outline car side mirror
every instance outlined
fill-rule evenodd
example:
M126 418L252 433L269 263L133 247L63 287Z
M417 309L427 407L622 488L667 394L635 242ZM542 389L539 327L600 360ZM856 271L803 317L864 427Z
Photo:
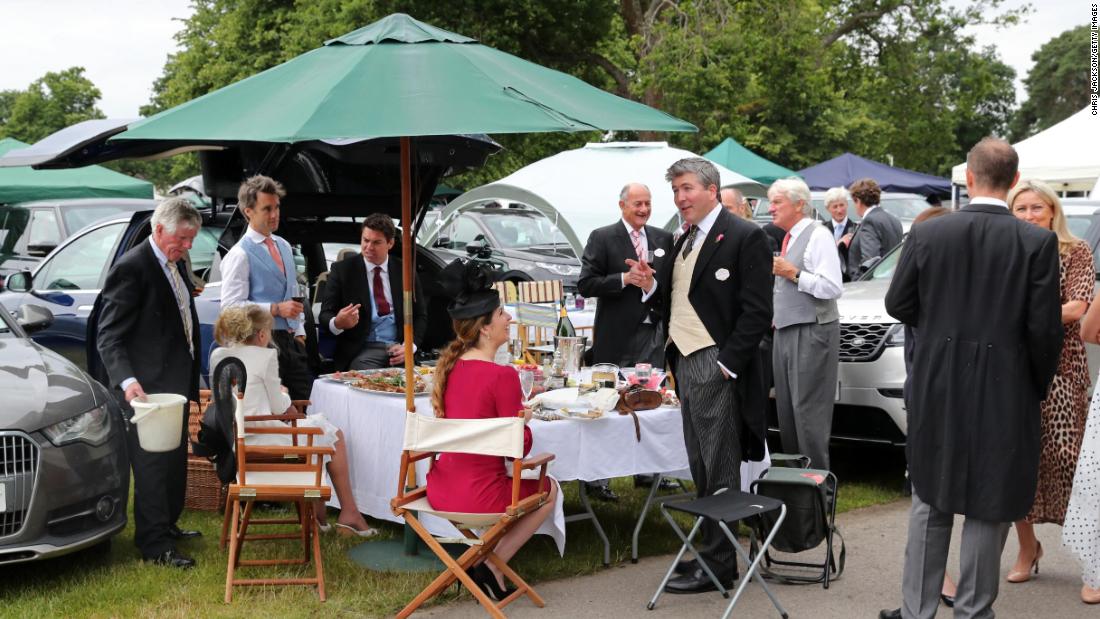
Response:
M447 236L439 235L433 245L433 246L439 248L450 248L451 244L451 239Z
M55 317L47 308L33 304L25 304L20 308L17 322L27 334L50 327Z
M4 283L4 287L8 290L14 292L28 292L31 290L32 276L29 271L21 271L13 274L7 277Z

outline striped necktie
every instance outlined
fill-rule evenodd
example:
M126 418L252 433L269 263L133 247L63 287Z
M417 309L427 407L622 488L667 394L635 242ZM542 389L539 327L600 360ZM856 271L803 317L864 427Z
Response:
M630 235L633 245L636 254L639 260L642 260L644 255L641 242L641 236L639 230L631 230Z
M190 299L180 275L176 263L169 261L165 264L169 272L169 279L177 302L177 306L181 316L190 354L194 357L193 343L192 339L193 329L192 318L190 310Z

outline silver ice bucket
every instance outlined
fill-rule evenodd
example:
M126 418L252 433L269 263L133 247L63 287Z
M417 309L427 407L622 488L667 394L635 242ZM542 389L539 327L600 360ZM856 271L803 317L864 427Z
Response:
M586 343L587 337L583 336L569 337L563 337L555 336L554 341L555 349L560 351L563 366L563 370L567 373L579 372L583 364L583 358L586 348Z

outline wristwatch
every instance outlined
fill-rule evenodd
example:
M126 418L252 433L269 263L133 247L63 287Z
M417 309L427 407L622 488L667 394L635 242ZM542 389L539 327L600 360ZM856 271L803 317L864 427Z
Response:
M792 282L796 285L799 283L799 278L801 274L802 270L797 270Z

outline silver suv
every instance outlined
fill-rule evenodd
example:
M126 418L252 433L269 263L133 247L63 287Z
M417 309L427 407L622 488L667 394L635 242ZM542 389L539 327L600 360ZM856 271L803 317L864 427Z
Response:
M903 326L885 311L884 298L903 246L904 241L857 281L846 284L843 295L838 301L841 325L837 395L834 411L832 439L841 440L903 445L906 437L906 418L902 391L906 375L903 355L904 337ZM1068 199L1062 204L1071 233L1089 243L1100 274L1100 210L1096 202ZM1100 347L1090 344L1086 346L1089 357L1090 375L1095 379L1100 363Z

